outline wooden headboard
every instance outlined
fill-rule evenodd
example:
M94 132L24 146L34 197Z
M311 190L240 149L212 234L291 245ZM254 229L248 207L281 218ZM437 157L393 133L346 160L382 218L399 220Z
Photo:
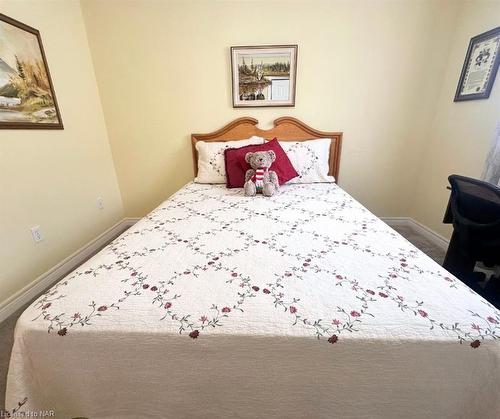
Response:
M331 138L331 142L329 162L329 175L334 176L337 183L338 181L342 139L342 132L326 132L317 130L312 128L295 118L291 117L282 117L274 120L273 128L267 130L263 130L257 127L258 120L250 117L242 117L231 122L219 130L209 133L191 135L194 170L195 176L197 175L197 165L198 157L196 147L197 141L203 141L208 142L238 140L246 139L252 136L257 136L262 137L269 141L276 137L280 141L307 141L312 139L325 138Z

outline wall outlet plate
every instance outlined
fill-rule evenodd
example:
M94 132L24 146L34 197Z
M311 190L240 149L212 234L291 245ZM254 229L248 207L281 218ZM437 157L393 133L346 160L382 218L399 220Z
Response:
M102 197L98 197L97 200L97 207L101 210L105 209L104 208L104 202Z
M44 240L44 237L40 228L40 226L35 226L30 229L34 242L36 243L40 242Z

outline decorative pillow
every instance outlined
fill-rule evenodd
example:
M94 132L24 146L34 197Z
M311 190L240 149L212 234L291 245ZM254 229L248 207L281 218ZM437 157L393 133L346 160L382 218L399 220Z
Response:
M196 143L196 147L198 154L198 172L194 182L199 183L226 183L226 174L224 156L224 149L231 148L240 147L253 144L263 144L265 140L261 137L253 136L251 138L244 140L240 140L221 142L209 142L199 141Z
M246 171L250 168L249 164L245 161L245 156L248 152L267 151L273 150L276 155L276 159L269 169L275 171L278 176L279 184L281 185L298 176L298 174L277 139L274 139L261 145L248 145L240 148L226 149L224 153L225 155L225 163L227 178L227 188L243 188L245 181L245 177Z
M329 160L331 139L326 138L324 139L318 139L299 142L289 141L281 141L280 144L298 173L298 176L290 181L290 183L302 183L335 182L335 178L328 175L329 169Z

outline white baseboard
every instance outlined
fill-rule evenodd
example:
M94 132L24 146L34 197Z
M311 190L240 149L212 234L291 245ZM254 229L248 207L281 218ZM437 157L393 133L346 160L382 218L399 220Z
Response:
M48 271L38 277L6 300L0 303L0 322L2 322L8 317L34 299L47 288L57 281L61 279L72 271L92 255L131 226L136 223L138 219L134 218L125 218L107 230L56 265Z
M428 227L409 217L382 217L380 218L390 226L407 226L411 228L419 234L423 236L444 251L446 251L449 244L449 240L434 231Z

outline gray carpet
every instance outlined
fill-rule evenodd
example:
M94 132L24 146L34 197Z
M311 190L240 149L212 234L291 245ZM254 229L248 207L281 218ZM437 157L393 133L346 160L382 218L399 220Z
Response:
M411 226L394 226L391 227L404 237L416 247L426 254L435 261L442 266L444 259L445 255L445 251L444 251L426 238L413 229Z
M13 340L13 335L14 329L17 319L22 313L27 306L24 307L0 324L0 418L1 416L1 412L4 407L5 390L6 380L10 356Z
M0 415L5 402L5 389L6 379L13 340L13 335L15 324L17 319L26 307L24 307L0 324ZM408 240L438 263L442 264L445 255L442 249L436 246L431 242L410 227L404 226L398 226L393 228Z

